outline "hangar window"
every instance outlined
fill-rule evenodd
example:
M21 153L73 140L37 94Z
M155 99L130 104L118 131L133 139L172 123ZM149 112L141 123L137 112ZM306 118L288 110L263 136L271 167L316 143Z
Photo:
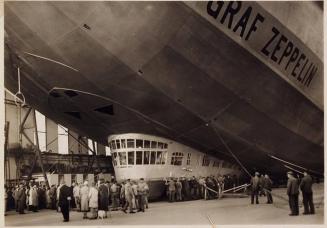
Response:
M151 141L151 148L157 148L157 142L155 141Z
M187 156L187 164L185 165L190 165L191 157L191 153L188 153Z
M174 152L173 154L172 152L171 165L175 165L178 166L182 165L182 162L184 154L180 152Z
M134 151L129 151L128 154L128 165L134 165Z
M168 144L166 143L162 144L164 145L164 149L167 149L168 148Z
M144 151L144 165L148 165L150 160L150 151Z
M143 148L143 140L136 139L136 148Z
M120 139L116 140L116 148L119 149L120 149L120 140L118 140Z
M47 150L46 141L46 120L45 116L36 110L35 111L36 122L37 128L37 132L39 143L39 148L41 151L45 151ZM36 142L36 139L33 141ZM36 136L35 134L34 136Z
M118 153L119 157L120 165L126 165L127 161L126 163L126 152L120 152Z
M60 125L58 125L58 153L61 154L68 154L68 129Z
M210 160L208 156L204 155L203 158L202 162L202 166L209 166L210 162Z
M136 165L141 165L143 160L143 151L136 151Z
M88 150L88 154L91 155L93 154L93 151L96 155L97 153L97 142L94 141L90 139L88 139L88 145L89 149Z
M121 139L121 148L126 148L126 144L125 139Z
M155 164L156 158L156 151L151 151L150 164Z
M146 140L144 140L144 148L150 148L150 141Z
M135 140L133 139L127 139L127 148L134 148L135 146Z

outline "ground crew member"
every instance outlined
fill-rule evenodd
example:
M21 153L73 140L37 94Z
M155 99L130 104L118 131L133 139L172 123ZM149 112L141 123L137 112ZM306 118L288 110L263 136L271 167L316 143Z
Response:
M130 179L127 179L125 184L124 187L125 204L122 210L125 214L128 207L129 209L129 213L136 213L133 210L133 205L132 203L135 198L130 181Z
M289 171L287 174L288 178L287 187L287 194L289 198L289 204L291 211L290 216L295 216L299 215L298 194L299 196L299 186L297 178L294 177L294 175L292 171Z
M261 197L262 195L266 196L265 193L264 187L265 185L265 178L263 174L262 173L259 179L259 187L260 185L259 193L260 191L259 196Z
M138 207L139 205L138 211L140 211L144 212L145 199L144 195L145 196L147 190L149 190L149 188L147 184L145 182L143 178L140 178L140 180L138 184L138 196L137 194L138 202Z
M263 188L267 197L267 204L272 204L273 202L271 191L272 191L272 181L266 173L265 178L264 184Z
M181 184L179 177L176 182L176 201L182 201L182 182Z
M176 191L175 182L173 178L171 178L168 183L169 198L169 202L174 202L175 200L175 195Z
M304 173L304 177L302 179L300 184L300 188L302 192L303 197L304 213L302 214L314 214L315 212L313 201L312 183L313 183L312 177L305 171Z
M256 198L256 204L259 204L258 196L259 192L260 185L259 174L258 172L255 172L255 176L251 178L251 204L254 204L254 195Z

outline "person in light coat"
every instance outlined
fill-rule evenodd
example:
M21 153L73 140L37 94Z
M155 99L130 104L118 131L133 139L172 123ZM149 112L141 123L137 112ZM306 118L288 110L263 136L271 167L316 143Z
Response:
M34 184L32 188L30 188L29 193L29 205L30 209L34 212L37 212L38 204L38 196L36 184L35 186Z
M135 197L134 194L130 180L131 179L127 179L126 184L125 183L124 188L125 204L122 211L123 211L125 214L128 207L129 209L129 213L136 213L133 210L133 198L135 201Z
M73 195L75 202L77 212L78 211L80 211L80 186L76 183L73 189Z
M60 184L57 188L57 193L56 191L57 197L56 203L57 202L56 204L57 212L60 212L60 208L58 204L59 201L60 189L62 186L62 184Z
M80 189L80 211L83 212L83 219L86 219L87 217L87 213L89 210L89 202L88 198L89 196L89 192L88 181L85 181L81 188Z
M96 187L95 188L95 183L92 183L91 186L89 193L89 205L91 213L91 215L90 219L96 219L97 217L98 201L98 191Z

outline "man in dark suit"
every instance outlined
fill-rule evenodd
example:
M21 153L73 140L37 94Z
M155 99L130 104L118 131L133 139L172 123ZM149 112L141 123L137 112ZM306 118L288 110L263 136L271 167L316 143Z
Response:
M266 194L267 198L267 204L272 204L273 202L272 193L271 195L272 187L272 183L273 185L272 181L266 173L265 178L264 184L263 188Z
M290 170L287 174L288 178L287 187L287 194L289 197L289 205L291 210L291 214L288 215L292 216L296 216L299 215L298 194L299 196L299 184L297 178L295 178L293 172L291 171Z
M72 198L71 189L66 185L64 181L62 181L61 184L59 195L59 200L58 204L60 208L63 215L64 220L62 221L67 222L69 221L69 213L70 201Z
M18 210L19 214L25 214L24 210L26 203L26 198L25 189L23 184L19 184L19 188L17 194L17 198Z
M304 173L304 177L302 179L300 184L300 188L302 192L303 197L304 213L302 214L313 214L315 213L313 201L312 183L313 183L312 177L305 171ZM310 211L309 209L310 207Z

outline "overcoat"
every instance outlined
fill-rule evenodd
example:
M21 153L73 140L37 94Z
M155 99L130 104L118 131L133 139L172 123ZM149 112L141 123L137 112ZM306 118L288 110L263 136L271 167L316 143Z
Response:
M89 187L85 185L83 185L80 189L81 211L83 212L87 212L89 209L89 203L88 199L89 195Z
M89 191L89 207L92 208L98 208L98 191L95 187L91 187Z
M109 201L109 190L107 186L103 184L102 183L99 187L99 201L98 210L101 210L108 211Z
M33 188L30 188L29 193L29 205L33 206L37 206L38 204L38 196L37 189L35 187L31 187Z

